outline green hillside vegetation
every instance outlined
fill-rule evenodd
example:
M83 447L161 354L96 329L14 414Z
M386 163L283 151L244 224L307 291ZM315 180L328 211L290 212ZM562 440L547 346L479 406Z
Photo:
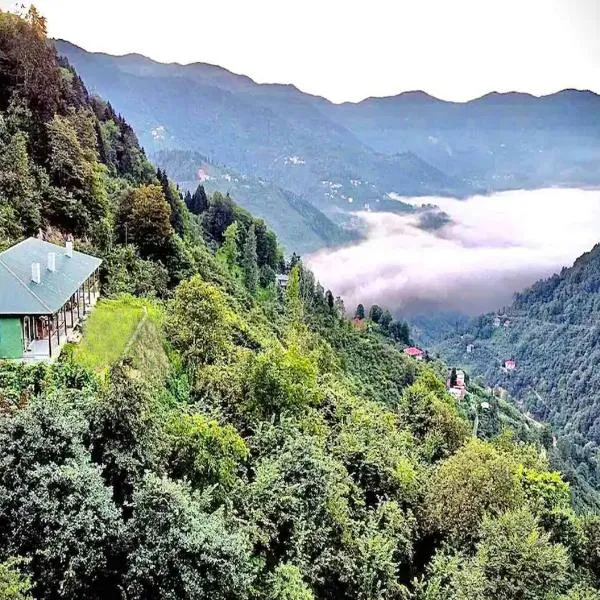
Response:
M118 360L128 356L147 365L143 370L150 374L163 361L160 356L162 349L161 337L156 338L157 334L152 330L156 328L159 318L159 310L151 302L126 296L119 296L113 299L101 299L84 323L82 340L71 348L74 360L95 372L100 373L104 372ZM156 360L151 358L151 354L157 356Z
M600 403L597 398L600 387L596 366L600 350L599 333L600 247L596 246L592 251L581 256L572 267L548 279L537 283L516 297L514 304L503 311L500 328L494 326L495 314L484 315L469 323L460 334L449 336L438 345L442 355L453 362L470 366L472 372L483 375L490 384L502 386L510 392L521 406L539 420L550 423L558 439L556 447L551 450L553 464L563 472L566 479L589 492L581 500L600 508L595 490L600 484ZM510 372L502 369L503 361L513 358L518 368ZM467 344L473 344L473 352L466 353Z
M284 247L302 254L314 251L323 247L339 245L357 239L356 232L347 230L334 223L313 205L301 197L264 180L246 175L240 175L231 169L216 165L203 156L195 152L177 151L161 151L153 154L153 159L159 167L167 170L183 189L191 194L201 185L209 195L217 191L227 193L241 206L256 216L264 219L275 232Z
M103 256L102 291L111 301L98 307L97 342L90 339L52 365L0 364L0 593L6 598L70 599L353 600L513 600L598 600L600 596L600 517L573 511L570 485L549 467L543 436L534 428L503 428L502 410L492 410L472 436L480 391L474 381L464 402L458 403L446 392L447 367L438 361L415 361L401 351L411 332L384 311L370 310L365 328L355 328L345 316L342 299L323 289L295 255L285 261L274 234L221 193L187 198L191 211L164 172L151 169L130 131L128 153L140 160L109 163L113 144L98 148L105 136L90 138L78 165L104 173L96 187L48 179L47 197L31 200L48 235L76 234L78 246ZM56 93L66 104L47 104L48 80L66 70L46 46L44 21L32 10L22 18L0 12L1 77L12 86L0 111L4 120L37 61L21 71L21 61L40 53L43 82L19 101L32 115L27 148L29 168L41 173L47 163L32 156L59 110L76 115L88 109L85 88L74 97L69 86ZM5 211L19 205L3 233L6 242L26 234L29 226L3 171L0 186ZM122 346L141 307L154 308L151 328L141 327L130 346L101 358L99 347ZM108 125L116 139L128 128L122 119L104 121L88 113L94 131ZM99 219L81 220L96 193L104 198ZM273 284L275 268L290 274L285 291ZM65 125L73 145L79 129ZM76 221L51 207L68 207ZM161 349L160 355L141 351L149 345Z

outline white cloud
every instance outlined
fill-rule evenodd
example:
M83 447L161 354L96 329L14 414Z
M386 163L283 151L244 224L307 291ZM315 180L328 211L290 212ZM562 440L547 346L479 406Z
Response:
M577 257L600 241L600 192L569 189L547 189L543 190L505 192L487 197L477 196L464 200L441 198L416 198L411 202L436 204L452 218L452 223L436 231L424 231L417 227L418 219L415 215L402 216L386 213L361 212L356 214L367 226L368 239L355 245L331 251L321 251L306 259L319 280L336 294L344 296L348 305L377 303L401 310L415 312L442 308L473 313L496 309L510 302L514 292L571 264Z

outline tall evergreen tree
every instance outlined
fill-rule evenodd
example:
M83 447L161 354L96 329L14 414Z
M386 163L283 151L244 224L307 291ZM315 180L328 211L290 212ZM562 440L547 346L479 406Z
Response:
M185 228L185 222L182 203L181 199L178 193L174 190L169 181L166 171L159 169L157 171L157 177L162 187L165 198L171 209L171 214L170 221L173 228L181 237L184 234Z
M360 319L362 319L361 320L365 318L365 310L363 304L358 304L358 305L355 312L355 318Z
M385 309L380 319L379 323L384 329L388 329L391 322L392 322L393 318L391 312L387 309Z
M375 323L380 323L381 318L383 314L383 310L382 309L379 305L375 304L371 306L369 313L369 319L373 321Z
M325 294L327 305L330 311L332 311L334 307L334 297L331 291L332 290L327 290Z
M250 293L254 294L258 285L258 275L259 277L257 254L257 246L255 228L253 223L248 230L243 250L242 265L244 276L244 281L246 286Z
M192 195L186 194L185 202L188 208L192 214L200 215L207 210L209 202L203 185L200 184Z

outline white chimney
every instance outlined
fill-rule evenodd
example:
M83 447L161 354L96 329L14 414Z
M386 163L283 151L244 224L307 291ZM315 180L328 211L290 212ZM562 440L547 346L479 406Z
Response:
M41 278L40 263L36 262L35 262L31 264L31 279L33 283L39 284L41 280Z
M56 271L56 254L53 252L49 252L48 255L47 269L52 272Z
M66 256L70 258L73 256L73 242L71 241L67 241L66 244Z

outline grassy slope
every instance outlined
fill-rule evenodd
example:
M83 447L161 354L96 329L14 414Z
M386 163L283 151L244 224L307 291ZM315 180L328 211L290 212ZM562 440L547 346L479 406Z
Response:
M164 373L168 365L163 349L162 340L157 329L159 311L148 302L130 297L124 296L116 299L104 299L99 302L84 325L82 341L73 348L73 356L76 361L98 373L104 372L115 362L127 353L131 357L135 367L147 373Z

